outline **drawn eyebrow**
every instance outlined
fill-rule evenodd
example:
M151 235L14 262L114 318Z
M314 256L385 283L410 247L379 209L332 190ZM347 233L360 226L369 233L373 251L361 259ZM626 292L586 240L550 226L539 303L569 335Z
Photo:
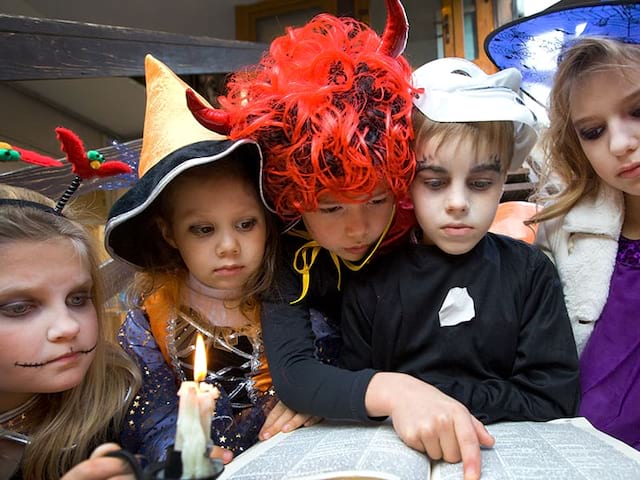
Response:
M29 298L33 297L34 287L29 285L11 285L4 289L0 289L0 299L4 297L21 297ZM92 290L94 282L92 278L89 277L85 278L80 278L77 283L69 288L70 293L76 292L82 290Z
M502 170L501 163L496 156L495 160L490 163L485 163L479 164L475 166L470 169L470 173L479 173L489 171L500 173ZM433 172L433 173L444 174L448 172L448 170L441 166L429 164L425 160L418 163L416 173L427 170Z
M416 173L427 170L432 172L435 173L444 174L448 172L449 171L445 168L441 166L430 164L428 164L426 160L418 163L417 170L416 168Z
M499 173L501 172L501 167L499 163L494 163L490 164L482 164L474 166L471 170L471 173L479 173L489 171L491 171Z
M475 173L487 171L494 171L500 173L502 170L502 165L498 156L494 154L490 157L488 162L479 164L473 167L471 170L472 173Z

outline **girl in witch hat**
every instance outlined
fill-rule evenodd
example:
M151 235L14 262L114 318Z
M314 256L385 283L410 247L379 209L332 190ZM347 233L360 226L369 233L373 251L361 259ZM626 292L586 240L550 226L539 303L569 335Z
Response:
M586 39L575 44L563 56L551 94L548 170L545 179L551 175L560 180L558 194L544 200L545 208L533 220L540 223L537 243L553 257L562 280L565 297L580 355L582 400L579 414L586 417L598 428L640 450L640 385L636 380L640 372L640 330L636 327L640 307L640 205L640 91L640 45L625 44L612 39Z
M603 1L599 2L574 2L570 5L553 7L536 16L506 25L488 44L488 48L500 53L501 40L516 34L530 45L529 52L538 52L537 46L546 45L547 59L543 64L541 55L520 55L522 48L515 50L508 60L527 71L534 90L535 74L549 57L559 59L541 78L552 79L549 101L549 127L544 137L546 154L541 179L536 196L544 208L532 219L539 224L536 242L555 262L562 282L564 295L580 357L582 401L578 412L596 427L640 450L640 381L640 331L637 324L640 307L640 144L640 1Z
M140 374L135 365L115 343L108 340L111 336L104 316L103 293L98 269L100 255L91 235L81 224L81 213L74 206L56 202L32 190L5 185L0 185L0 359L0 477L16 479L83 479L88 471L101 478L127 474L130 470L118 459L104 457L108 452L119 449L117 445L104 445L91 452L102 442L117 440L125 416L140 381ZM21 160L41 166L63 166L59 161L6 144L0 144L0 156L5 160ZM66 137L81 145L77 136L64 128Z
M264 353L259 318L262 297L272 288L276 259L278 235L272 214L265 209L260 192L261 152L255 142L242 139L232 140L212 132L199 125L188 110L184 101L185 84L167 66L148 55L145 62L147 101L138 182L112 206L105 231L105 247L114 258L127 263L139 270L129 295L132 304L120 332L120 342L145 372L142 387L130 412L128 425L124 432L123 447L140 444L149 460L161 459L169 445L174 444L178 386L183 381L193 379L193 349L198 332L204 337L208 355L206 382L214 384L221 392L211 426L211 439L226 452L213 451L227 460L250 447L258 440L258 433L269 414L294 427L316 421L310 416L298 415L277 401Z

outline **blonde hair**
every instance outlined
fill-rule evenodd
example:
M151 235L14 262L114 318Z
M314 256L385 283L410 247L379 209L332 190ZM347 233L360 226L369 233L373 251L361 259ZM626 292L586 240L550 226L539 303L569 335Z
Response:
M513 122L507 121L461 122L435 122L426 117L422 112L414 107L412 119L415 136L413 143L413 151L417 152L422 149L427 141L437 142L434 146L436 150L445 143L451 141L458 142L469 139L472 143L474 150L487 146L492 146L499 157L502 173L506 175L514 153L514 129Z
M140 307L146 297L177 279L186 279L188 271L178 250L170 246L164 239L158 226L158 219L162 218L166 222L171 216L173 192L178 184L186 180L211 178L213 176L220 178L231 178L243 182L252 189L265 217L267 238L262 263L255 273L246 282L240 300L240 310L246 314L253 311L260 297L273 286L278 255L278 232L274 216L265 208L259 195L258 174L257 167L234 154L215 162L192 168L179 175L164 189L146 217L148 228L150 244L143 258L144 271L137 274L128 294L129 303L134 307Z
M640 71L640 45L627 44L610 38L585 38L576 42L562 54L551 92L549 103L549 128L544 132L543 147L546 159L541 167L540 180L533 199L540 201L553 201L531 219L532 223L544 221L565 214L582 198L596 195L601 184L600 180L583 151L571 118L571 94L582 79L595 72L610 71L617 75L621 68L623 73L633 70Z
M119 431L130 400L140 384L140 375L134 364L122 350L108 339L114 332L105 332L103 305L104 301L99 272L99 262L96 247L90 235L76 219L80 218L71 205L65 207L63 216L26 204L0 204L0 244L24 241L45 241L56 238L67 238L89 269L93 282L93 298L98 320L98 339L94 359L83 380L79 385L63 392L42 394L40 405L46 405L47 410L40 425L31 437L31 441L26 448L21 468L24 479L57 479L74 465L87 458L95 446L109 439L108 435ZM0 199L8 199L35 203L53 208L55 203L48 198L34 191L0 184Z

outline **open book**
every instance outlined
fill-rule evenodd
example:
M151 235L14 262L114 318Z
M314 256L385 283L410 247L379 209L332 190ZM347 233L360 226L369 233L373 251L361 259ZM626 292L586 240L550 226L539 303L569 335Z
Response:
M220 480L280 480L366 479L373 480L404 480L419 479L446 480L462 480L462 465L431 461L423 454L409 448L397 437L390 423L375 425L360 425L349 423L324 422L317 425L278 435L253 447L226 466ZM640 480L640 452L596 430L583 417L542 423L530 422L507 422L487 427L497 440L494 448L482 450L482 480L521 479L604 480Z

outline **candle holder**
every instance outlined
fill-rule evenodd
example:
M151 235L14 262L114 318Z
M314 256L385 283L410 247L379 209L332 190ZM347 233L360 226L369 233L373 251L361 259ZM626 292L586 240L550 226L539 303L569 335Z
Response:
M138 480L180 480L182 477L182 462L180 452L175 451L171 445L167 450L165 461L153 463L147 466L143 470L137 458L127 450L120 450L108 453L107 456L117 457L126 461L132 469L134 477ZM191 480L214 480L218 478L224 470L224 465L221 459L210 459L213 473L209 476L205 477L201 477Z

